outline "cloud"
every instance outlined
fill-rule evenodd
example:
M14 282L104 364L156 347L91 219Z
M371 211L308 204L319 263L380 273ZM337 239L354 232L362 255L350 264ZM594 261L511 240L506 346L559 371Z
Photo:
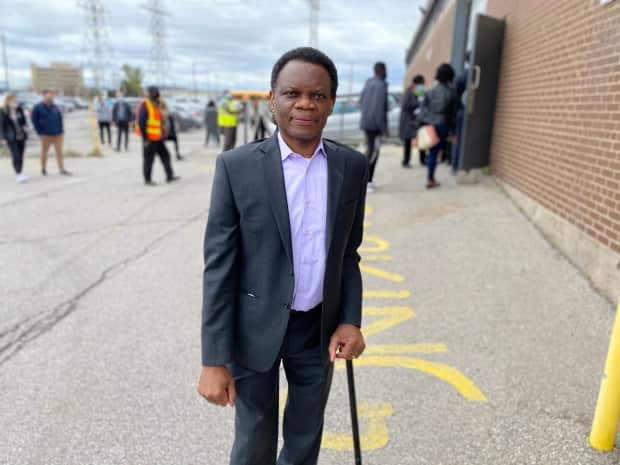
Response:
M308 43L310 10L308 1L300 0L277 1L249 0L162 0L163 7L170 13L164 19L167 50L170 62L168 83L192 88L195 74L197 86L201 88L267 88L272 64L285 50ZM389 79L393 88L401 86L405 71L404 56L420 18L417 7L426 0L408 1L334 0L321 2L319 34L319 47L333 59L339 70L344 87L348 90L351 71L353 66L353 89L358 90L370 75L374 61L387 62ZM0 12L0 28L6 35L11 78L19 86L29 86L29 68L32 61L42 66L51 61L63 61L84 66L87 84L90 78L89 63L92 57L84 46L87 28L84 13L76 7L76 0L22 0L8 5L6 1ZM115 74L120 77L120 66L125 63L140 67L146 72L146 81L152 81L149 64L152 45L150 30L150 14L140 6L147 0L101 0L106 9L104 33L108 47L104 49L108 85Z

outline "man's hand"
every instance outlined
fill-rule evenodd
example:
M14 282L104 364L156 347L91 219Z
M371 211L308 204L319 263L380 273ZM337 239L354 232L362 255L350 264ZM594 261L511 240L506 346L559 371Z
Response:
M332 363L337 358L343 358L349 360L359 357L365 349L365 344L363 336L360 329L357 326L349 324L340 324L330 339L329 348L330 359Z
M197 388L198 393L209 402L219 406L234 405L236 397L236 393L235 382L228 369L224 366L203 366L200 376Z

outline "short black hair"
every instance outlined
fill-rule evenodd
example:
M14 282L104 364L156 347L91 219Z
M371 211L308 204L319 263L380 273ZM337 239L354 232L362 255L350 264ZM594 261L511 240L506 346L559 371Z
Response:
M425 83L425 79L423 75L417 74L419 75L414 76L413 81L412 79L413 84L423 84Z
M288 62L295 60L319 65L323 67L329 74L331 82L331 89L330 93L332 98L336 97L338 85L338 79L337 70L332 60L322 52L312 47L298 47L283 54L276 62L273 67L271 75L271 88L275 90L278 77L281 71Z
M438 82L445 84L452 82L455 76L455 72L452 66L447 63L442 63L437 69L435 77Z
M373 67L375 74L380 74L378 73L385 74L386 72L386 66L384 62L376 62Z

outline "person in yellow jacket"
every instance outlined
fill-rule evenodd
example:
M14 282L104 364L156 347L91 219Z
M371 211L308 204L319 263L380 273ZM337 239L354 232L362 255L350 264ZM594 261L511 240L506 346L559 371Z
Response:
M238 117L240 110L238 110L236 104L232 101L232 96L229 91L225 91L224 95L221 100L218 106L218 125L224 134L224 145L223 150L225 151L234 148L236 144L236 137Z
M154 86L147 87L148 97L140 104L137 113L137 121L135 132L142 137L143 143L143 172L145 184L149 186L157 185L152 180L151 176L155 155L159 155L161 161L164 167L167 182L173 182L180 178L174 175L170 159L170 155L165 145L164 123L161 111L159 107L160 94L158 88Z

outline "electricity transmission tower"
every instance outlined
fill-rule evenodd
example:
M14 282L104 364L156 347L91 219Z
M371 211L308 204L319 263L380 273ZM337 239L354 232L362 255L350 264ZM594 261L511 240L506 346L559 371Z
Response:
M108 40L108 33L106 25L106 11L102 0L77 0L77 6L82 9L85 17L86 26L84 32L83 47L82 51L87 60L87 66L91 71L93 80L94 88L99 91L105 84L105 70L110 64L111 50Z
M163 1L157 0L147 0L146 4L140 6L151 14L150 27L150 31L152 39L152 44L151 48L149 70L156 83L161 86L165 84L169 72L170 62L167 50L166 43L165 17L171 15L163 8Z
M310 12L309 35L309 44L311 47L318 48L319 43L318 42L319 12L320 7L319 2L321 0L310 0Z

